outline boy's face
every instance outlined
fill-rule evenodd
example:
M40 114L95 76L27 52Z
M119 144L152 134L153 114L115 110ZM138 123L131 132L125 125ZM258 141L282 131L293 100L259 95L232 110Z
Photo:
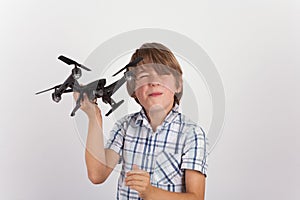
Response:
M162 108L167 112L172 109L174 101L174 96L175 92L179 92L179 87L176 87L176 81L173 75L175 70L171 69L166 66L154 64L147 64L141 65L136 67L134 71L135 77L135 94L141 104L148 113L152 109Z

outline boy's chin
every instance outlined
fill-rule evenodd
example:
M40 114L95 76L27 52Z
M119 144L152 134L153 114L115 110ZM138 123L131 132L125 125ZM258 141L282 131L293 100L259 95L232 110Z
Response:
M164 111L164 107L162 105L158 104L156 104L152 105L149 109L149 113L153 113L152 112L154 113Z

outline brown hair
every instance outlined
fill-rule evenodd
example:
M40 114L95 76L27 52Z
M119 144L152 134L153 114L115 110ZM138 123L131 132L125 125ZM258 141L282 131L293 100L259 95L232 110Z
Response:
M170 68L175 70L177 72L175 73L171 73L174 75L176 82L176 86L177 88L181 87L179 92L174 94L174 103L180 104L179 103L183 93L182 82L182 71L180 66L177 60L172 52L168 48L163 45L159 43L145 43L138 49L134 53L131 58L131 62L137 58L142 56L143 60L138 63L138 66L141 65L152 63L156 64L160 64L166 67L170 67ZM130 82L127 82L127 90L130 96L134 98L139 104L139 102L135 95L135 86L134 81Z

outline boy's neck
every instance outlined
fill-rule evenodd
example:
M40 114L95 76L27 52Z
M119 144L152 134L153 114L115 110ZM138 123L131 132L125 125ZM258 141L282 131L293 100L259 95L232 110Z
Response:
M158 105L159 106L153 106L150 110L146 110L146 114L147 116L153 131L155 132L158 126L162 124L166 117L172 109L174 107L172 107L165 109L162 107Z

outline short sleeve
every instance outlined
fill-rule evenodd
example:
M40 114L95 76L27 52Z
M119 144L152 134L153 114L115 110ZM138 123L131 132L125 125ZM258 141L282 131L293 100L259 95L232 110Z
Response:
M125 134L127 129L128 125L127 117L125 115L125 117L117 121L110 132L109 137L105 146L106 149L110 149L114 151L119 154L120 157L119 164L121 163L122 153L123 146Z
M188 169L195 170L200 172L206 176L207 170L207 158L208 154L207 141L206 136L203 130L199 127L194 127L196 128L192 128L188 131L186 139L184 146L183 152L181 169Z

